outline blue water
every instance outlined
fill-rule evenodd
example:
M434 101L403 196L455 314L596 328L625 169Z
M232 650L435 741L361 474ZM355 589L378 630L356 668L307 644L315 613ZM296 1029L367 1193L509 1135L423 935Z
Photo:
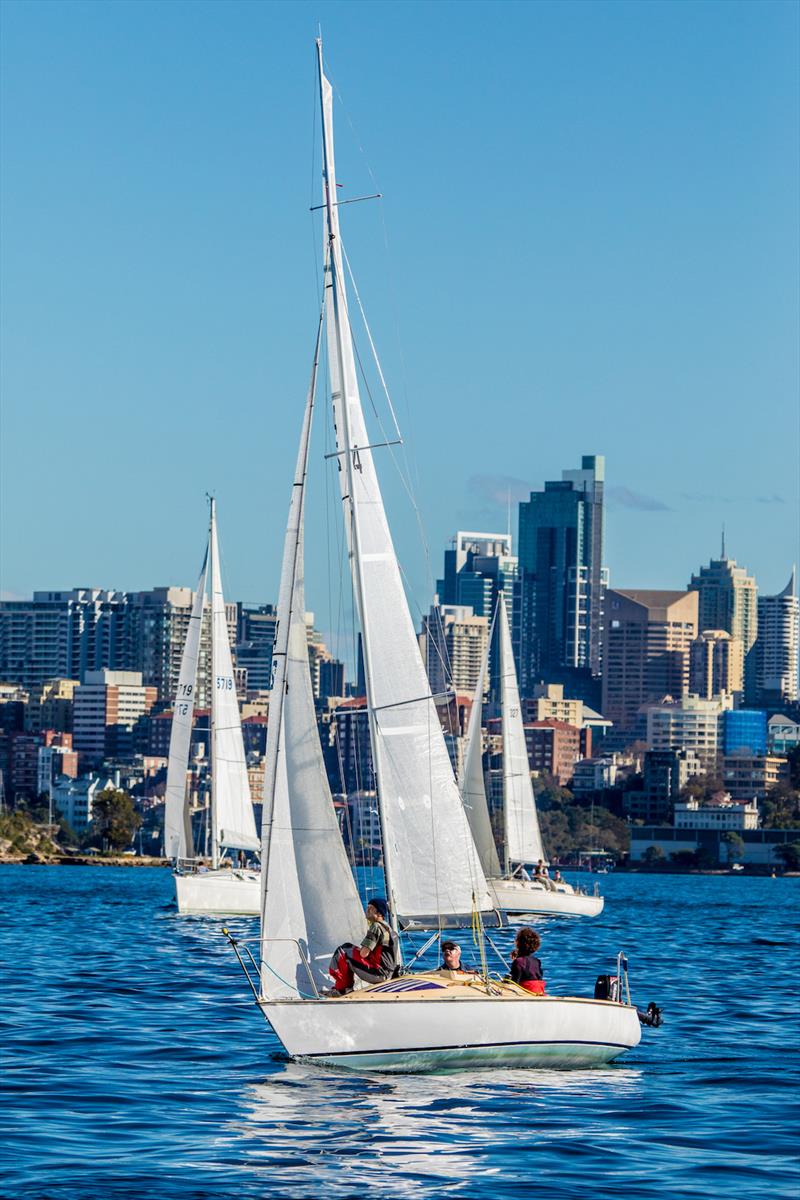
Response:
M641 1046L613 1067L583 1072L490 1071L433 1077L357 1076L283 1061L271 1032L252 1003L238 966L215 920L177 917L171 906L170 872L148 868L4 867L0 871L5 1087L0 1129L7 1144L0 1195L33 1200L150 1196L165 1200L234 1197L478 1196L682 1198L797 1196L798 1176L794 1154L799 1087L797 1003L799 880L722 877L604 876L607 910L597 920L540 922L549 991L591 993L597 973L611 970L617 949L629 952L635 1001L658 1000L664 1006L665 1026L645 1031ZM256 920L230 922L241 936L255 937Z

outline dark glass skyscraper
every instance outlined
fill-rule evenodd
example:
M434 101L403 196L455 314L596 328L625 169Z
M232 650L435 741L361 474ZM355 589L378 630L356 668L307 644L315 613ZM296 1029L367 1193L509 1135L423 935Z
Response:
M523 694L531 695L536 682L564 683L567 695L583 699L594 708L600 704L601 640L607 572L603 565L604 493L604 457L583 455L580 469L562 471L562 481L547 481L542 491L532 492L529 501L520 503L518 552L520 580L519 655L520 680Z

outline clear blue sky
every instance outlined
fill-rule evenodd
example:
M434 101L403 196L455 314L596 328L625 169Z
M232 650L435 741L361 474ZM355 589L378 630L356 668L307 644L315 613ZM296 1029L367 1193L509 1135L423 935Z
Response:
M616 586L680 587L717 549L725 521L729 553L754 572L765 592L783 587L798 549L798 5L794 3L351 3L84 3L2 3L2 211L3 587L7 595L78 584L134 589L195 582L204 538L206 490L217 492L228 595L253 601L275 599L290 480L316 322L319 232L308 212L318 187L313 38L321 21L330 71L346 108L337 113L337 164L346 195L383 191L385 200L343 210L343 231L409 443L435 578L445 540L458 528L505 527L505 499L577 465L582 453L605 453L609 488L607 559ZM328 521L338 521L338 503L326 508L323 428L319 429L309 521L308 605L329 628ZM387 469L387 495L398 548L419 603L428 604L426 570L413 514Z

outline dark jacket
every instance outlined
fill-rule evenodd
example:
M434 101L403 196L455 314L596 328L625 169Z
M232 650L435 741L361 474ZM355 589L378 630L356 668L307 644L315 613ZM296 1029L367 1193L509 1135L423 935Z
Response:
M512 961L510 972L511 978L515 983L522 983L528 981L538 981L543 980L542 966L538 957L531 956L519 956Z

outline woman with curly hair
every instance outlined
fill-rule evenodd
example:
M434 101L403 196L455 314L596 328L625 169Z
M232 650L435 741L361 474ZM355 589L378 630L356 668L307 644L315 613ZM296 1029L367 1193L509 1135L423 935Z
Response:
M541 944L541 937L531 927L523 927L517 932L514 949L511 956L511 980L532 993L543 995L546 991L540 959L535 956Z

